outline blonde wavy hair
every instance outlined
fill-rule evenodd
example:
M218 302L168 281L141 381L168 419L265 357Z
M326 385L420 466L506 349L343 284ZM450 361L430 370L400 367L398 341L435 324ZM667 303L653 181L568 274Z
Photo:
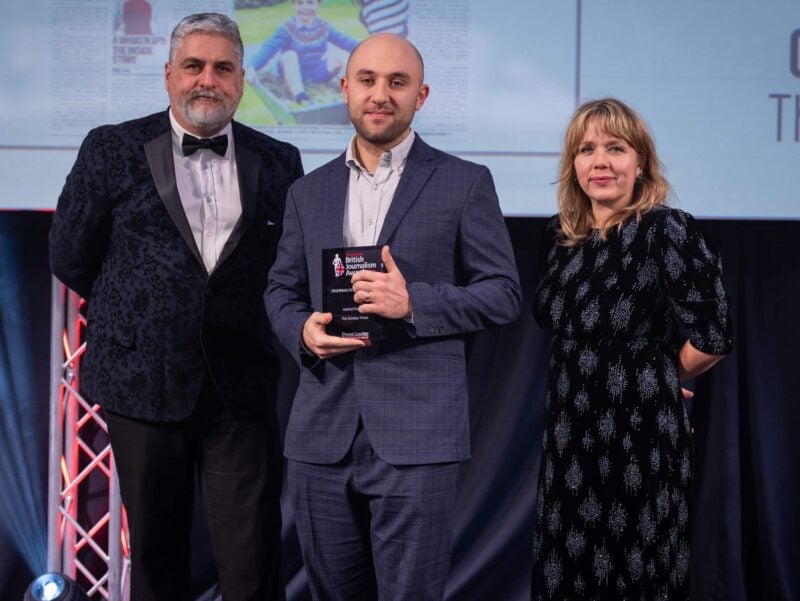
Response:
M560 162L557 196L560 221L559 242L566 247L580 244L590 236L593 226L591 202L578 183L574 162L587 129L592 125L609 135L623 140L636 151L642 172L641 179L637 178L630 204L612 215L600 228L600 237L605 240L609 230L615 226L619 228L624 220L634 214L639 218L642 213L665 203L670 193L670 186L662 172L662 166L657 156L654 142L646 125L639 115L624 103L614 98L605 98L586 102L576 110L566 130Z

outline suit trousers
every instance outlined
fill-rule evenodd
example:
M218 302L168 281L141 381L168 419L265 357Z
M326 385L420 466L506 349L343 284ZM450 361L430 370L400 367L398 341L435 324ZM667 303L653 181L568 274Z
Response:
M315 601L442 601L449 569L453 518L460 463L395 466L382 461L375 452L363 427L360 423L358 431L346 458L334 465L311 464L292 460L288 462L287 483L312 596Z
M223 601L283 601L285 593L280 570L281 525L280 507L281 465L277 428L274 416L239 420L229 413L207 373L198 405L191 416L182 421L162 423L136 420L106 411L110 441L119 477L122 499L126 509L131 541L131 601L189 601L193 599L190 569L190 536L196 473L199 480Z

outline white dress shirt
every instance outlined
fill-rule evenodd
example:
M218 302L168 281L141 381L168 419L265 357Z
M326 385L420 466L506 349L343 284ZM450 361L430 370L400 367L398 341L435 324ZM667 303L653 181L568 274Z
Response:
M355 135L348 146L346 153L346 163L350 170L348 193L346 202L343 229L344 241L347 246L362 246L375 245L392 201L407 160L408 155L416 134L412 130L403 141L381 155L379 165L374 174L370 174L358 160L355 150Z
M183 135L188 132L177 122L170 109L170 118L172 129L173 152L177 189L196 244L208 273L213 271L227 241L241 216L242 210L232 131L230 122L217 135L228 135L228 147L225 155L221 156L208 149L201 149L188 156L184 156L181 146Z

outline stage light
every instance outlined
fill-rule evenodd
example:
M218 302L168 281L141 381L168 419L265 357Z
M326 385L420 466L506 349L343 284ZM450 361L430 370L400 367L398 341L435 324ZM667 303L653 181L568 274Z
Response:
M27 589L24 599L24 601L88 601L88 597L73 580L62 574L58 573L47 573L36 578Z
M47 402L47 389L36 384L41 380L34 353L39 343L34 344L32 333L41 333L34 326L38 317L34 315L36 303L31 298L33 284L25 284L28 278L40 273L32 267L30 273L24 272L23 249L28 247L22 241L30 232L24 227L15 230L14 225L22 222L4 219L0 220L0 326L0 464L2 472L0 479L0 531L22 558L31 574L43 574L47 569L47 539L46 516L47 462L42 460L42 453L46 454L46 442ZM5 591L0 590L0 597L4 597ZM45 427L41 422L44 414Z

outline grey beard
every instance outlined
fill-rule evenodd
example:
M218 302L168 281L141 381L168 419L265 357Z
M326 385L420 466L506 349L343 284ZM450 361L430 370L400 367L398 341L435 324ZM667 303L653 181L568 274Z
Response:
M196 109L193 107L192 100L200 96L211 97L217 99L221 99L217 95L207 94L194 94L184 99L183 104L184 114L191 125L199 130L218 130L223 128L232 118L235 111L235 106L232 110L224 101L222 105L215 109L206 108Z

